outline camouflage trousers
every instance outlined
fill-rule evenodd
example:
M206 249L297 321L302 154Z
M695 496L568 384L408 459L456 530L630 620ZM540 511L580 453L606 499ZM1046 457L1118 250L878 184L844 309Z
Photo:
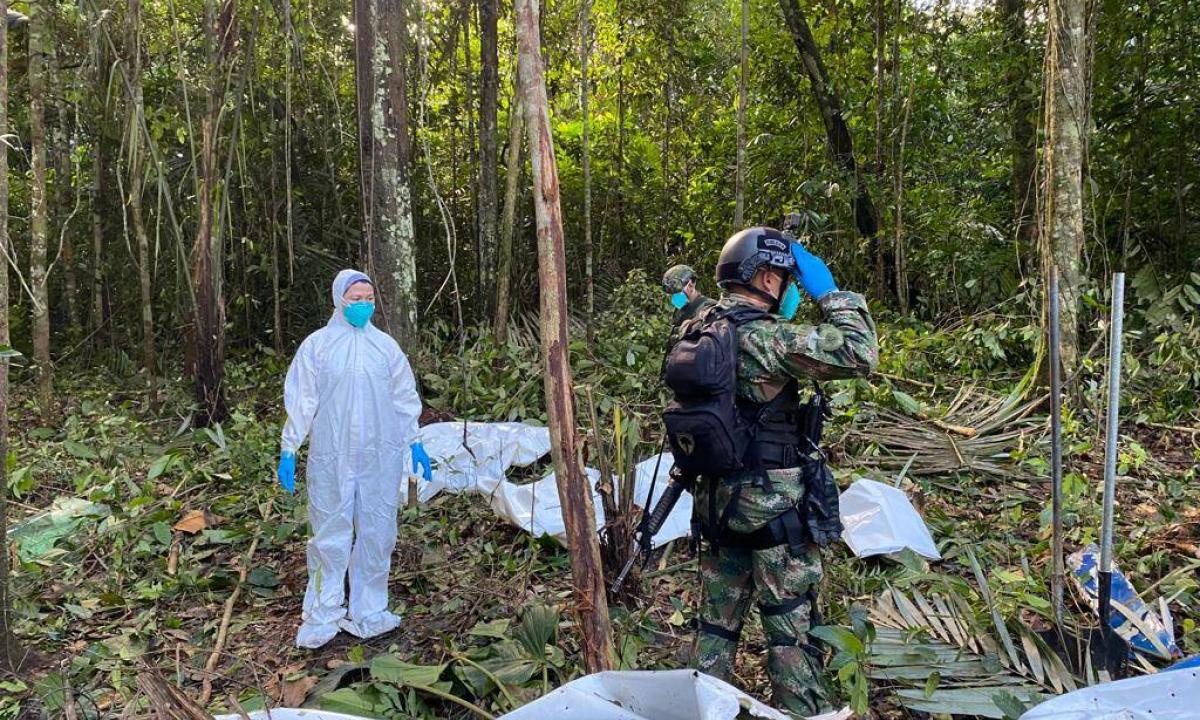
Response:
M699 629L692 663L698 670L731 682L739 637L752 601L756 600L768 647L768 671L775 705L793 714L805 716L830 710L832 700L818 653L809 645L808 634L813 619L816 588L823 574L819 549L811 544L795 557L786 544L764 549L735 548L724 545L714 549L710 543L703 544L700 563L702 594ZM730 528L736 532L748 532L766 516L778 512L778 504L786 504L785 496L796 495L788 481L791 470L771 471L772 480L783 480L772 492L745 487L738 507L731 515ZM699 488L695 506L698 513L706 506L706 488ZM723 487L717 496L728 501Z

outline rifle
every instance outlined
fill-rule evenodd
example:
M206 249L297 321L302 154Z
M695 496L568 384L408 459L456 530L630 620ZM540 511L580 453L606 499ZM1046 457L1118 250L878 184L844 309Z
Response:
M631 546L628 560L610 588L610 592L615 595L622 586L629 572L640 557L648 562L653 546L653 538L661 529L667 518L684 492L693 484L673 469L671 479L652 511L644 512ZM648 497L652 497L653 487Z

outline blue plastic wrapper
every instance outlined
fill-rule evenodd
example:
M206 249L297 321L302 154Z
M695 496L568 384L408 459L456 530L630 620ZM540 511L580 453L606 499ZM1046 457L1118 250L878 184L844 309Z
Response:
M1110 626L1135 651L1165 660L1181 657L1182 653L1163 618L1143 602L1128 580L1114 564L1111 575L1111 601ZM1100 550L1094 543L1070 556L1068 563L1076 587L1092 609L1097 612L1099 608L1099 566Z

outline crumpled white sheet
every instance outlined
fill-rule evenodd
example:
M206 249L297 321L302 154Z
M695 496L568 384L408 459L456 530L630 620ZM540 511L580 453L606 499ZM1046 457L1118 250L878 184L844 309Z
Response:
M1189 720L1198 717L1197 708L1200 704L1200 669L1185 668L1100 684L1074 691L1043 702L1023 714L1020 720Z
M550 453L549 429L517 422L466 422L458 422L431 424L420 429L419 437L434 462L433 481L419 483L419 500L425 502L442 492L486 495L496 515L538 537L547 535L565 543L565 529L554 473L525 486L509 482L505 475L513 467L530 465ZM858 557L898 552L906 547L933 561L941 558L929 530L903 491L871 479L858 479L840 497L840 514L844 526L843 539ZM669 452L644 459L636 466L635 501L640 507L652 507L667 487L673 460ZM684 493L653 542L656 547L689 535L693 504L692 494ZM605 520L599 494L592 490L597 526L602 526ZM600 477L597 469L584 469L593 487ZM653 497L647 498L657 465L658 475ZM402 483L402 503L407 501L408 483Z
M791 720L788 716L761 703L731 685L693 670L631 671L597 673L576 679L497 720L731 720L741 717L751 717L766 720ZM355 716L319 710L277 708L249 713L250 720L363 720ZM847 720L853 716L849 709L812 717L807 720ZM216 716L215 720L241 720L238 714Z
M839 497L840 515L844 527L842 538L857 557L895 553L907 548L930 560L940 560L941 556L925 523L905 493L897 488L869 479L858 479Z
M565 543L565 529L554 473L532 483L519 486L505 479L508 469L533 463L550 452L549 429L515 422L466 422L459 422L433 423L420 429L419 437L434 462L433 480L418 483L418 498L423 503L443 491L457 494L468 493L488 496L492 509L498 516L536 536L548 535ZM692 509L692 496L685 493L654 540L655 547L689 534ZM645 508L658 455L636 465L635 502ZM650 503L656 502L666 488L673 459L666 452L658 466L658 479ZM598 528L605 522L599 494L592 490ZM600 476L597 469L585 468L593 489ZM402 503L407 502L408 483L402 483Z
M694 670L616 671L596 673L577 679L514 711L502 716L498 720L733 720L740 717L762 718L766 720L790 720L788 716L759 702L730 684ZM851 717L850 710L844 710L819 716L809 720L842 720Z

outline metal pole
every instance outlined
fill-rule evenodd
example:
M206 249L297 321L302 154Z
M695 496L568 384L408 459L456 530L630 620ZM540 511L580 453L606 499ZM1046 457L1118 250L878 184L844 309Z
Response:
M1051 266L1049 277L1048 290L1049 353L1051 397L1052 500L1052 571L1051 584L1053 608L1056 624L1060 629L1063 625L1064 613L1064 591L1065 579L1063 554L1062 499L1062 448L1061 425L1061 393L1062 389L1060 320L1057 269Z
M1117 457L1123 314L1124 274L1119 272L1114 274L1112 292L1112 307L1110 325L1110 346L1108 376L1108 399L1104 483L1102 538L1100 570L1105 573L1111 572L1112 556L1113 514L1115 499L1115 477Z
M1108 376L1108 397L1101 554L1098 580L1099 586L1099 611L1102 635L1104 639L1106 664L1110 674L1117 675L1126 649L1111 627L1111 585L1113 518L1115 499L1115 478L1117 454L1123 313L1124 273L1117 272L1113 277Z

